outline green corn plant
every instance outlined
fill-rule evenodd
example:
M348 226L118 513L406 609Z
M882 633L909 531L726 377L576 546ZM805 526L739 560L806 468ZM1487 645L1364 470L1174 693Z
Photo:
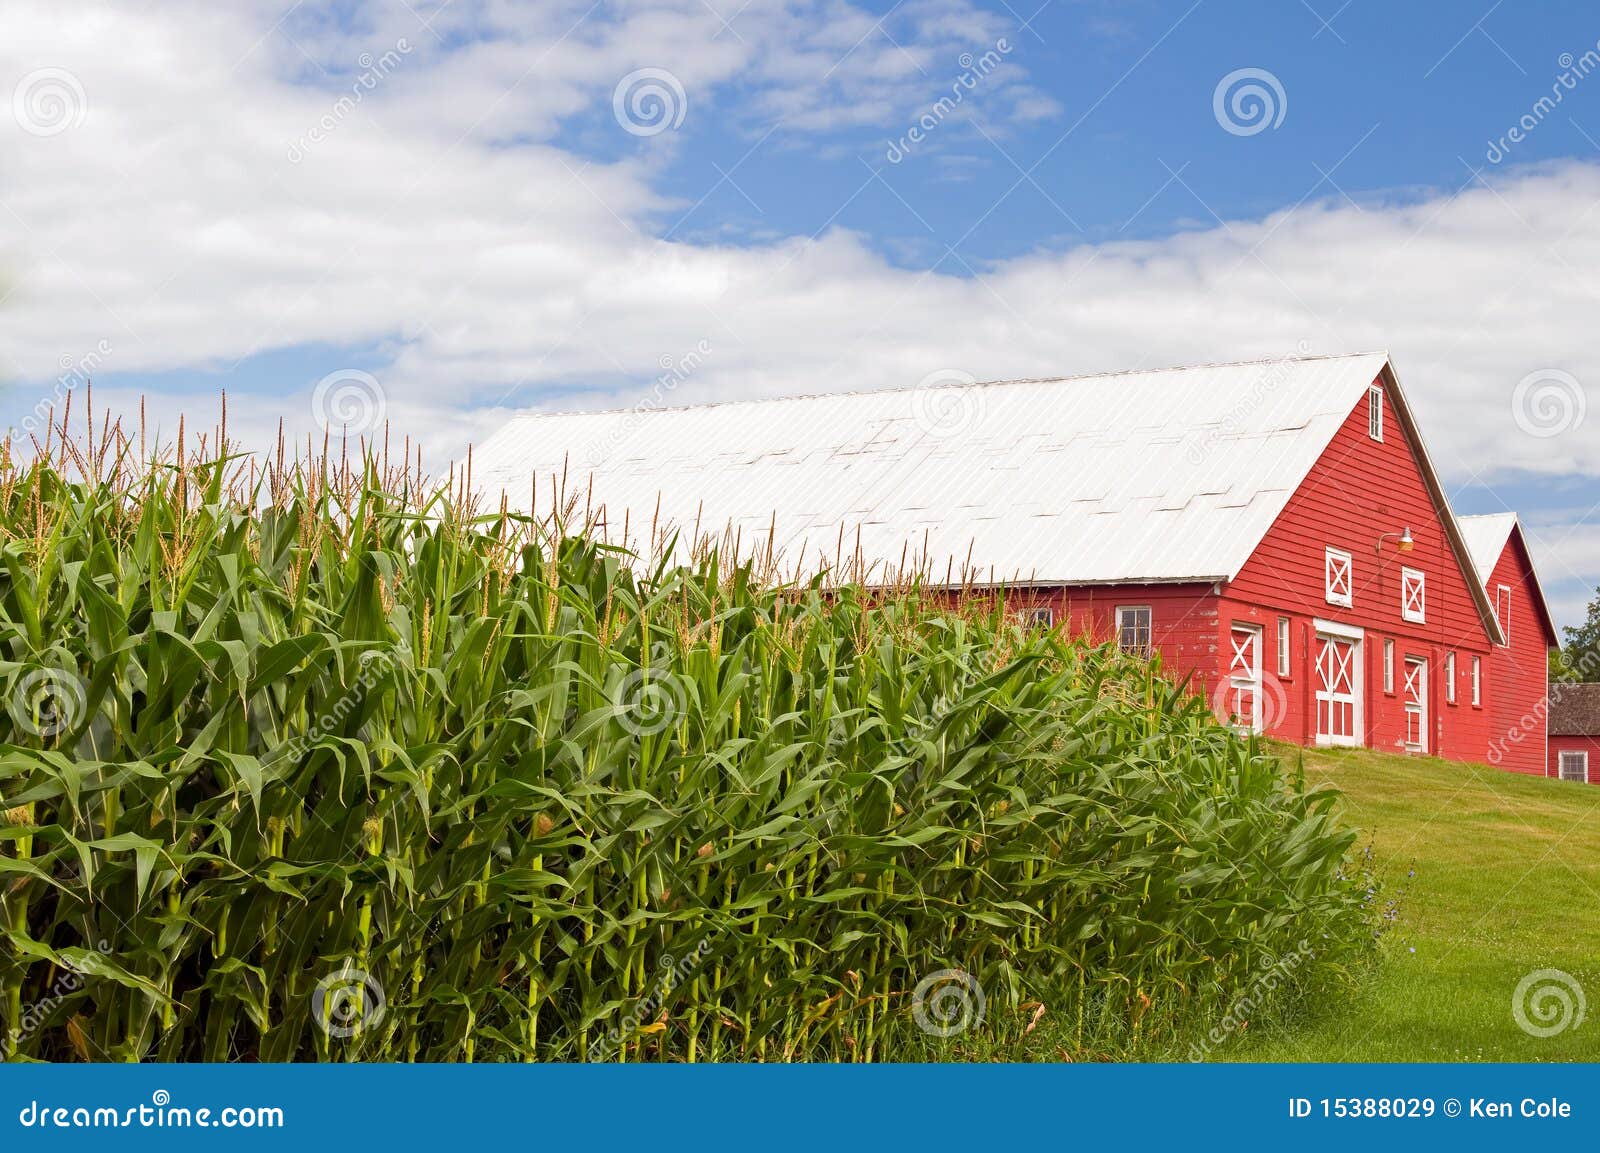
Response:
M436 484L381 451L258 461L229 452L226 435L155 449L92 420L86 438L58 430L26 460L0 456L0 1015L7 1055L23 1060L892 1060L944 1052L926 1029L929 980L969 982L984 995L983 1033L1019 1040L1045 1005L1086 1054L1116 1035L1129 1056L1179 1042L1188 1023L1217 1017L1279 957L1311 947L1270 996L1285 1006L1341 988L1372 948L1372 899L1330 806L1148 663L1019 622L998 597L775 579L770 564L702 546L684 564L627 552L557 498L542 517L480 507L464 475Z

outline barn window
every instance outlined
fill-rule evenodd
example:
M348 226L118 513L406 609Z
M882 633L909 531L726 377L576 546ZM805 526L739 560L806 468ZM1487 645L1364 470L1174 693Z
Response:
M1033 627L1048 629L1054 625L1053 609L1049 607L1035 607L1029 611L1026 618L1029 625Z
M1588 780L1588 753L1584 751L1562 751L1559 757L1559 775L1562 780L1584 782Z
M1511 590L1509 586L1502 584L1497 587L1496 602L1496 618L1503 636L1503 643L1509 645L1511 641Z
M1456 680L1456 656L1454 652L1446 653L1445 662L1445 690L1447 703L1454 705L1457 701Z
M1290 619L1286 617L1279 617L1277 627L1277 672L1280 677L1289 677L1291 673L1290 646Z
M1375 441L1382 442L1384 428L1383 405L1383 390L1379 387L1374 386L1369 389L1368 396L1368 407L1369 437Z
M1395 641L1387 638L1383 642L1383 668L1382 672L1383 684L1383 691L1387 694L1393 694L1395 690Z
M1351 608L1353 602L1353 564L1351 554L1343 550L1330 547L1325 549L1325 598L1327 603Z
M1481 658L1475 654L1471 659L1471 702L1473 707L1481 707L1482 702L1481 685Z
M1151 636L1152 612L1150 606L1119 606L1116 610L1119 649L1124 653L1144 657L1151 656Z
M1404 620L1415 623L1425 623L1426 594L1425 585L1425 574L1420 571L1408 568L1402 568L1401 595L1401 614Z

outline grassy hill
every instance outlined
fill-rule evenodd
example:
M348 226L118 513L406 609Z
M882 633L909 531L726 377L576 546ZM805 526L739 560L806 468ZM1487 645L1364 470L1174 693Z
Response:
M1373 843L1378 871L1391 890L1402 890L1398 919L1385 939L1383 961L1374 977L1350 1004L1285 1026L1243 1031L1212 1054L1214 1059L1264 1061L1506 1060L1511 1061L1600 1060L1600 787L1520 776L1486 767L1354 750L1303 750L1285 747L1286 761L1303 755L1308 778L1343 789L1345 818ZM1512 1016L1512 996L1524 975L1549 967L1576 977L1588 997L1584 1023L1545 1039L1525 1033Z

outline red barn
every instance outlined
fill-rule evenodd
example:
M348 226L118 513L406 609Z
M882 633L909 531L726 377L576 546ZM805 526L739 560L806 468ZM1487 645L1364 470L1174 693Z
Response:
M664 408L651 404L600 414L530 414L510 420L476 455L476 475L524 506L551 501L559 477L614 538L647 555L661 550L669 524L687 538L708 533L749 555L769 552L797 578L825 569L882 584L909 570L950 588L1003 587L1035 617L1154 654L1244 727L1308 744L1367 746L1484 762L1534 685L1526 652L1552 638L1519 532L1506 534L1527 627L1507 646L1494 602L1445 495L1387 355L1374 352L979 385L960 373L939 373L912 389ZM1520 747L1506 763L1526 769Z
M1567 780L1600 783L1600 684L1560 682L1551 687L1549 698L1549 748L1548 775Z
M1547 726L1549 651L1559 644L1556 626L1545 601L1516 515L1511 513L1459 518L1475 569L1494 607L1503 640L1490 653L1488 668L1492 720L1489 762L1502 768L1530 774L1547 774L1548 755L1544 740Z

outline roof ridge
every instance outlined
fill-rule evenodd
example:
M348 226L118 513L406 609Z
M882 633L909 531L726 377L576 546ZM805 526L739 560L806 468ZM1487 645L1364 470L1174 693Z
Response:
M509 421L528 420L562 416L601 416L626 414L679 412L745 405L759 405L832 398L875 396L959 388L987 388L1029 384L1066 383L1139 375L1149 375L1224 368L1336 360L1353 360L1376 356L1390 359L1387 350L1376 349L1357 352L1283 355L1246 359L1093 372L1059 376L1018 377L989 380L956 381L931 385L922 383L874 389L858 389L740 398L647 408L639 404L606 409L559 409L516 412Z

